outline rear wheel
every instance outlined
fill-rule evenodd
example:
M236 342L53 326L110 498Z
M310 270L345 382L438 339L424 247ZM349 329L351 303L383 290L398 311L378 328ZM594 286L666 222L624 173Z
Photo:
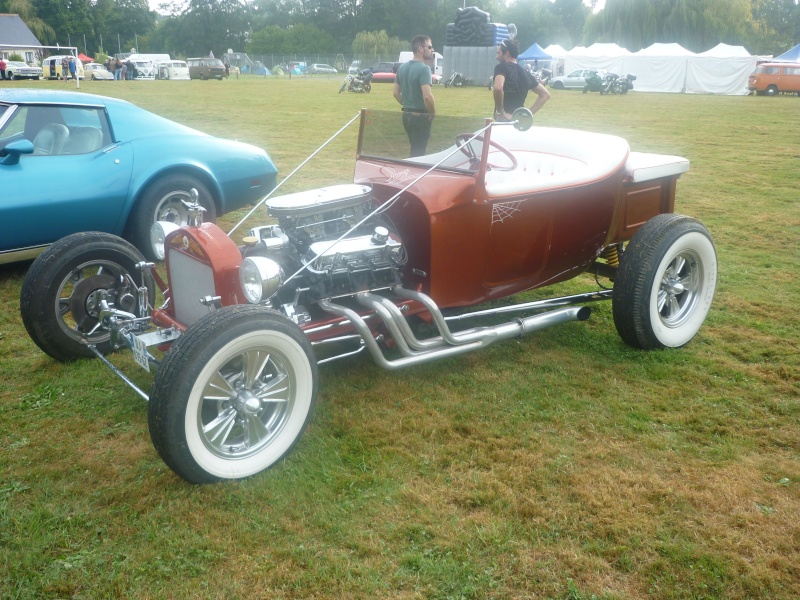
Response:
M25 277L20 294L20 310L23 323L29 335L39 348L56 360L69 361L76 358L94 356L84 342L92 343L104 354L112 350L108 331L97 327L99 320L100 300L104 294L109 307L138 315L138 286L147 285L150 305L154 302L155 287L149 272L137 269L136 264L144 261L144 257L130 244L117 236L100 232L81 232L63 238L52 245L34 261Z
M623 254L613 291L613 317L620 337L631 346L644 349L653 349L682 346L689 342L699 330L708 314L715 291L717 270L716 252L709 233L702 223L689 217L673 214L662 214L651 219L637 231Z
M148 406L148 419L151 438L158 453L171 469L191 483L208 483L226 479L241 479L257 474L277 462L291 450L307 425L316 400L317 386L317 368L310 342L295 324L276 312L252 305L237 305L223 308L199 320L170 348L154 380Z
M367 83L363 85L363 88L366 93L370 93L371 91L371 84Z
M778 94L778 90L777 86L773 85L770 85L766 90L766 95L769 96L775 96Z

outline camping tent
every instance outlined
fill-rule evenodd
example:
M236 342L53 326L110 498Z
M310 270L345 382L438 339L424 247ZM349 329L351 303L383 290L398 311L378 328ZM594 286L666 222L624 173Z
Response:
M552 56L544 51L537 43L534 43L526 50L518 56L518 60L551 60Z
M800 43L790 50L776 57L772 60L776 62L800 62Z

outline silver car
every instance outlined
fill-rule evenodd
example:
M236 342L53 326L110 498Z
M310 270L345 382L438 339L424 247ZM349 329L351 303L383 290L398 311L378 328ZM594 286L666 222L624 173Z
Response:
M308 71L311 74L336 74L339 72L334 68L327 64L312 64Z
M598 73L602 77L604 76L604 72L596 69L578 69L566 75L553 78L550 83L550 87L554 89L584 89L586 81L585 83L586 78L593 73Z

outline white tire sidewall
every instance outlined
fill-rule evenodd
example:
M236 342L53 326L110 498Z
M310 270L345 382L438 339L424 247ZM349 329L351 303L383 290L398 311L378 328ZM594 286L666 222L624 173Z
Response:
M703 233L692 231L679 237L664 254L656 270L649 297L648 314L653 333L660 343L667 347L680 347L689 342L696 334L704 322L709 311L715 292L717 272L717 260L713 243ZM694 309L688 319L676 327L669 327L661 319L658 309L658 296L662 277L668 266L677 255L689 249L697 254L702 267L702 283Z
M191 391L187 404L184 425L187 447L193 458L200 468L213 476L225 479L235 479L246 478L264 470L281 458L291 447L302 432L313 401L313 372L308 358L300 345L289 336L281 332L270 330L259 330L242 335L223 346L202 369ZM281 356L292 373L295 390L293 407L287 421L275 439L254 455L239 459L225 459L214 454L206 447L199 430L198 417L203 390L214 373L233 357L253 348L268 348Z

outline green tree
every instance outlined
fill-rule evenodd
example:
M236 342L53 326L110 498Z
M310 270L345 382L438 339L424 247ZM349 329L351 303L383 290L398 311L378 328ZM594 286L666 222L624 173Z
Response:
M367 31L358 33L355 38L352 44L352 51L358 55L368 55L399 56L400 51L408 51L410 48L410 39L408 42L400 39L394 36L389 36L385 30L378 31Z
M55 41L56 37L56 33L54 29L38 16L36 9L30 0L9 0L6 5L6 9L8 13L19 15L28 28L39 41L44 44L48 44Z

